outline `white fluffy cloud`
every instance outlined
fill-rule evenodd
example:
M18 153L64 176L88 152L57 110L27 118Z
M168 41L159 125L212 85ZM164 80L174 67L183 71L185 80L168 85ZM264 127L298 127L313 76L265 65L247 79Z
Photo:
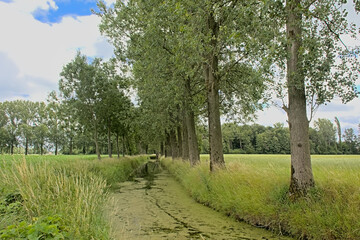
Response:
M108 6L110 6L116 2L116 0L104 0L105 4Z
M315 114L310 124L310 126L314 127L314 121L320 118L325 118L330 120L335 124L334 120L337 116L341 124L342 129L343 133L345 128L353 128L357 133L359 129L360 119L360 99L357 98L352 101L346 104L342 104L341 100L336 99L326 105L322 105ZM262 125L271 126L278 122L283 123L286 128L287 126L287 116L284 110L277 107L272 106L264 111L259 111L257 114L258 118L255 122Z
M57 5L56 5L55 1L51 0L31 0L33 1L25 0L13 0L11 4L12 6L12 8L17 9L17 11L27 14L32 12L37 9L47 10L52 9L57 9Z
M2 86L2 92L7 89L6 82L11 82L16 85L16 81L20 84L27 79L30 85L38 86L45 91L35 92L30 88L24 92L12 93L16 96L29 96L28 99L33 100L45 99L49 91L57 89L57 84L62 66L71 60L79 49L85 54L92 57L97 56L107 58L111 56L112 52L112 48L100 34L98 28L100 20L96 15L76 17L64 17L61 22L50 25L38 21L32 16L32 12L38 9L48 10L57 8L55 1L45 0L32 1L26 0L16 0L10 3L0 2L0 29L1 33L0 44L0 51L4 56L3 61L8 60L17 68L17 74L7 75L13 79L0 79ZM0 101L8 100L2 94Z

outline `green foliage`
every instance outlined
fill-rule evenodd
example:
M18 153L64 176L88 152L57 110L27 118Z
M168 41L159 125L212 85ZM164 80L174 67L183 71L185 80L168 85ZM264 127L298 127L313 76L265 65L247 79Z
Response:
M134 169L136 169L147 160L147 157L141 157L137 156L139 157L128 159L124 158L120 161L117 159L104 159L101 163L95 162L89 165L89 171L95 174L103 177L106 181L108 187L115 187L115 183L122 182L128 180L129 176L133 173Z
M290 178L290 156L286 155L225 155L227 170L220 170L215 173L208 173L208 155L202 155L202 165L192 168L186 163L164 159L162 162L166 167L196 200L221 212L255 225L269 228L279 233L288 234L300 239L360 239L360 234L357 230L360 226L358 219L360 212L359 206L360 202L360 190L359 186L360 180L360 160L358 156L312 156L313 169L317 182L317 186L311 189L307 197L294 202L290 201L288 195L288 182Z
M55 240L66 239L70 239L66 230L66 225L63 220L60 216L54 215L56 216L52 216L42 217L38 219L34 219L33 223L29 224L25 222L22 222L17 225L11 225L6 228L0 232L0 239L17 239L40 240L51 239Z

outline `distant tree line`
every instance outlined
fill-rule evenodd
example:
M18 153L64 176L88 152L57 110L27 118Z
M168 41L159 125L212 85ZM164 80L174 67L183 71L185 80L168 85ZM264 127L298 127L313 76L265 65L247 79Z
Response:
M35 102L20 100L8 101L0 103L0 154L60 154L96 154L96 148L91 129L87 129L85 125L81 124L76 114L78 110L68 103L50 102L46 103L42 102ZM134 154L138 153L133 133L123 130L120 135L116 133L120 131L114 126L111 130L110 140L116 154ZM98 135L99 150L101 154L109 154L113 152L108 145L108 131L105 126L101 126Z
M64 99L60 100L53 91L48 98L47 103L19 100L0 103L0 153L12 154L16 153L29 154L59 154L95 154L97 149L93 137L93 132L80 122L77 109ZM270 127L257 124L249 125L241 125L234 123L223 123L222 127L223 139L223 150L225 154L290 154L290 129L279 122ZM147 130L142 127L141 109L132 105L129 99L125 97L125 106L121 106L121 101L116 109L126 109L126 112L117 113L126 117L114 119L109 135L109 130L105 124L100 126L98 133L98 141L99 153L111 155L113 151L119 155L125 154L130 155L142 153L154 153L161 151L158 147L146 139ZM360 136L355 134L355 130L351 128L346 128L339 138L337 126L327 119L319 119L314 122L314 128L310 128L310 142L312 154L360 154ZM197 123L196 130L198 138L200 153L209 153L208 133L205 126ZM171 156L171 145L164 141L161 154ZM102 121L106 124L110 120L104 115ZM181 146L175 143L176 147L178 154Z
M86 57L78 53L74 60L64 66L59 83L60 94L58 97L55 90L48 95L47 103L19 100L0 103L0 153L20 153L28 154L33 153L42 154L50 151L57 155L60 150L63 154L86 153L97 153L99 160L101 153L108 153L110 158L115 147L117 154L134 154L138 153L136 145L139 141L135 140L134 121L137 113L130 100L127 81L119 75L116 69L116 62L112 59L107 62L95 58L90 64Z
M268 126L266 127L258 124L250 125L240 125L233 123L226 123L222 125L223 139L223 147L224 153L242 153L251 154L255 153L260 154L290 154L290 133L289 128L280 123L276 123L273 127ZM352 128L346 128L339 138L337 128L329 119L318 118L314 123L314 127L310 127L309 131L310 141L310 148L311 154L360 154L360 136L355 134L355 130ZM203 153L208 153L208 147L205 137L201 147Z

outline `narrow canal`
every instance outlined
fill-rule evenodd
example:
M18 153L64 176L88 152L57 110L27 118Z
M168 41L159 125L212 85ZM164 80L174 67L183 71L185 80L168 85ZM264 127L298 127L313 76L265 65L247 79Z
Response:
M110 201L106 210L107 215L111 224L111 235L113 239L124 239L128 240L137 239L204 239L266 239L270 240L279 239L291 239L286 237L276 235L268 231L251 226L244 223L238 222L196 202L187 194L180 184L173 179L167 171L162 171L154 176L142 178L136 178L132 181L125 182L119 184L119 188L111 194Z

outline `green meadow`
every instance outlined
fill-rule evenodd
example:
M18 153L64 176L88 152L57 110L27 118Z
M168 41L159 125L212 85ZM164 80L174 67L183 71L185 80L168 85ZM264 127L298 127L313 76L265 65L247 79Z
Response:
M290 155L225 155L227 169L209 173L209 155L202 155L200 165L192 169L186 162L163 159L162 162L194 199L224 214L242 221L271 230L279 234L289 235L299 239L360 239L360 156L312 156L313 169L316 185L305 199L294 202L289 201L287 194L290 178ZM96 155L84 156L46 156L0 155L0 239L109 239L109 227L102 213L111 189L116 183L127 180L130 174L148 159L146 156L142 157L96 160Z
M97 156L45 156L1 155L0 168L0 239L109 239L108 223L104 220L103 209L108 197L109 190L116 183L127 180L130 174L144 162L147 157L95 160Z
M201 155L202 164L192 169L187 163L165 159L163 163L188 191L190 195L198 201L214 209L237 219L245 221L251 224L267 228L280 234L285 234L302 239L360 239L360 156L342 156L338 155L324 156L312 156L313 171L316 183L316 187L311 190L307 198L294 202L289 201L287 194L290 178L290 155L225 155L227 169L218 171L214 173L209 173L209 155Z

